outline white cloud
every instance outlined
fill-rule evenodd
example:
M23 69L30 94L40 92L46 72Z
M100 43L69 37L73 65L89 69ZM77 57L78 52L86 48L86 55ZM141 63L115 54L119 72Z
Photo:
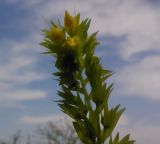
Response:
M123 126L128 125L130 121L129 117L125 114L123 114L120 118L118 122L119 127L120 126Z
M47 93L41 90L37 90L25 89L14 89L16 90L11 89L11 91L8 87L8 89L5 89L1 90L1 94L0 101L1 105L8 104L14 105L15 102L30 100L35 100L45 98L47 97Z
M29 5L38 4L44 1L45 0L5 0L6 3L11 4L22 3L26 5ZM0 2L2 1L4 0L0 0Z
M32 100L44 98L48 95L43 91L38 89L34 89L34 91L31 89L27 88L27 85L32 83L33 82L45 80L47 78L46 74L40 72L36 70L35 66L36 66L38 59L38 55L40 51L41 50L37 50L37 46L34 42L38 41L36 40L32 40L31 42L28 38L28 41L19 41L21 42L10 40L1 40L2 47L0 50L0 92L1 90L0 103L2 103L5 107L5 103L7 105L15 105L13 104L17 102L16 101Z
M65 116L63 115L59 115L61 114L57 115L53 115L41 116L25 116L20 119L21 123L34 125L45 124L49 122L55 122L59 121L64 120Z
M152 123L142 118L141 120L137 121L132 121L128 115L124 115L123 114L121 118L123 119L123 116L126 120L124 122L124 124L120 124L120 122L121 120L119 121L117 126L113 134L115 136L118 131L120 133L121 138L127 135L128 134L130 134L130 139L137 141L134 143L139 144L144 144L148 143L151 144L155 144L159 143L160 139L159 135L160 131L160 127L158 123Z
M122 69L117 72L116 79L117 89L115 89L117 93L120 93L121 95L132 96L141 96L155 100L160 100L160 88L159 90L160 84L159 82L160 78L160 56L158 55L156 56L150 56L145 58L139 62L126 66Z
M141 122L137 122L133 124L131 124L127 127L119 127L119 129L121 136L123 136L129 133L131 135L131 139L136 140L135 144L158 144L160 140L159 134L160 132L160 126L155 124L149 123L147 123L143 121Z
M136 136L137 142L137 143L141 144L145 143L143 144L150 143L155 144L159 143L160 139L159 135L160 131L160 127L156 125L147 125L149 126L145 125L137 125L133 131L134 135L135 138Z
M34 100L44 98L48 95L43 91L37 90L29 90L25 89L27 90L20 90L16 91L8 94L9 99L16 100L16 101L19 100L17 101L26 100L32 100L36 99ZM9 94L10 94L10 98L9 95Z

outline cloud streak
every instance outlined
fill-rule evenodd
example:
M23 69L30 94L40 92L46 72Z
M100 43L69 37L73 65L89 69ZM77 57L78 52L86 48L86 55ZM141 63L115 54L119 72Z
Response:
M20 119L20 122L26 124L32 125L36 125L45 124L49 122L55 122L60 121L65 119L65 116L63 115L58 114L60 115L54 115L40 116L25 116Z
M147 123L148 122L140 121L142 122L137 122L133 124L128 127L129 126L120 126L119 128L122 133L121 133L122 135L120 136L127 134L127 133L131 133L132 135L132 139L136 140L136 143L139 144L143 144L150 143L155 144L159 143L160 140L159 135L160 129L159 125Z
M120 95L131 96L142 96L156 101L159 100L160 100L160 88L159 90L160 85L159 81L160 77L160 59L159 55L157 56L150 56L143 59L140 62L131 64L124 67L123 69L119 70L118 74L116 75L117 77L115 78L117 83L117 90L116 90Z
M42 81L48 78L45 74L37 71L35 67L36 67L38 59L37 55L34 54L39 52L35 49L36 45L31 41L26 41L28 42L23 41L19 42L11 40L1 40L2 45L2 49L0 49L0 55L1 53L0 62L0 88L1 94L0 99L0 103L3 103L3 105L10 103L12 106L12 103L28 100L33 100L45 98L47 95L47 93L41 90L37 89L34 90L27 88L29 84L34 83L32 82ZM32 50L32 53L29 52Z

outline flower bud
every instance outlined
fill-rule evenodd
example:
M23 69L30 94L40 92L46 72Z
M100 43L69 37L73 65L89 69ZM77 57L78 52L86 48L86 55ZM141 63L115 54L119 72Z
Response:
M65 34L61 29L54 26L52 26L51 29L51 37L53 41L57 43L61 43L64 39L65 38Z
M65 11L64 22L64 23L66 30L69 34L73 34L76 30L79 23L79 19L80 15L78 13L78 15L74 17L69 14L68 11Z
M74 23L74 18L66 11L65 11L64 24L66 28L71 29L73 27Z

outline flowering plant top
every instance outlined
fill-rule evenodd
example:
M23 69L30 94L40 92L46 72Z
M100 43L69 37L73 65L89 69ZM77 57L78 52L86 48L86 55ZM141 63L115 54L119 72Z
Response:
M115 127L121 115L125 109L120 107L120 104L112 108L109 108L108 103L110 94L113 88L113 84L106 83L106 81L112 74L112 72L103 68L98 57L94 55L94 51L96 47L99 43L96 38L97 32L90 35L89 36L88 31L90 24L90 19L85 19L80 22L80 13L75 16L70 15L68 11L65 11L64 20L64 25L61 25L60 20L57 24L51 20L50 28L42 30L44 37L42 44L48 51L44 53L54 56L56 60L55 65L57 68L57 72L53 73L58 79L60 87L58 94L60 97L58 104L63 112L72 118L74 127L81 141L85 144L103 144L108 139L109 144L133 144L134 140L130 140L129 135L127 135L120 140L118 131L114 139L112 134Z

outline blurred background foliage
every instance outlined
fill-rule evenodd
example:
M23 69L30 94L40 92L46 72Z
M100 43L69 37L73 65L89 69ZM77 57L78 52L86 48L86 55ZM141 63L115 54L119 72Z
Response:
M20 130L18 131L12 136L6 140L1 140L0 138L0 144L82 144L79 140L71 123L67 118L65 118L61 120L56 122L50 122L43 125L39 125L31 135L26 135L28 136L23 135L23 134Z

